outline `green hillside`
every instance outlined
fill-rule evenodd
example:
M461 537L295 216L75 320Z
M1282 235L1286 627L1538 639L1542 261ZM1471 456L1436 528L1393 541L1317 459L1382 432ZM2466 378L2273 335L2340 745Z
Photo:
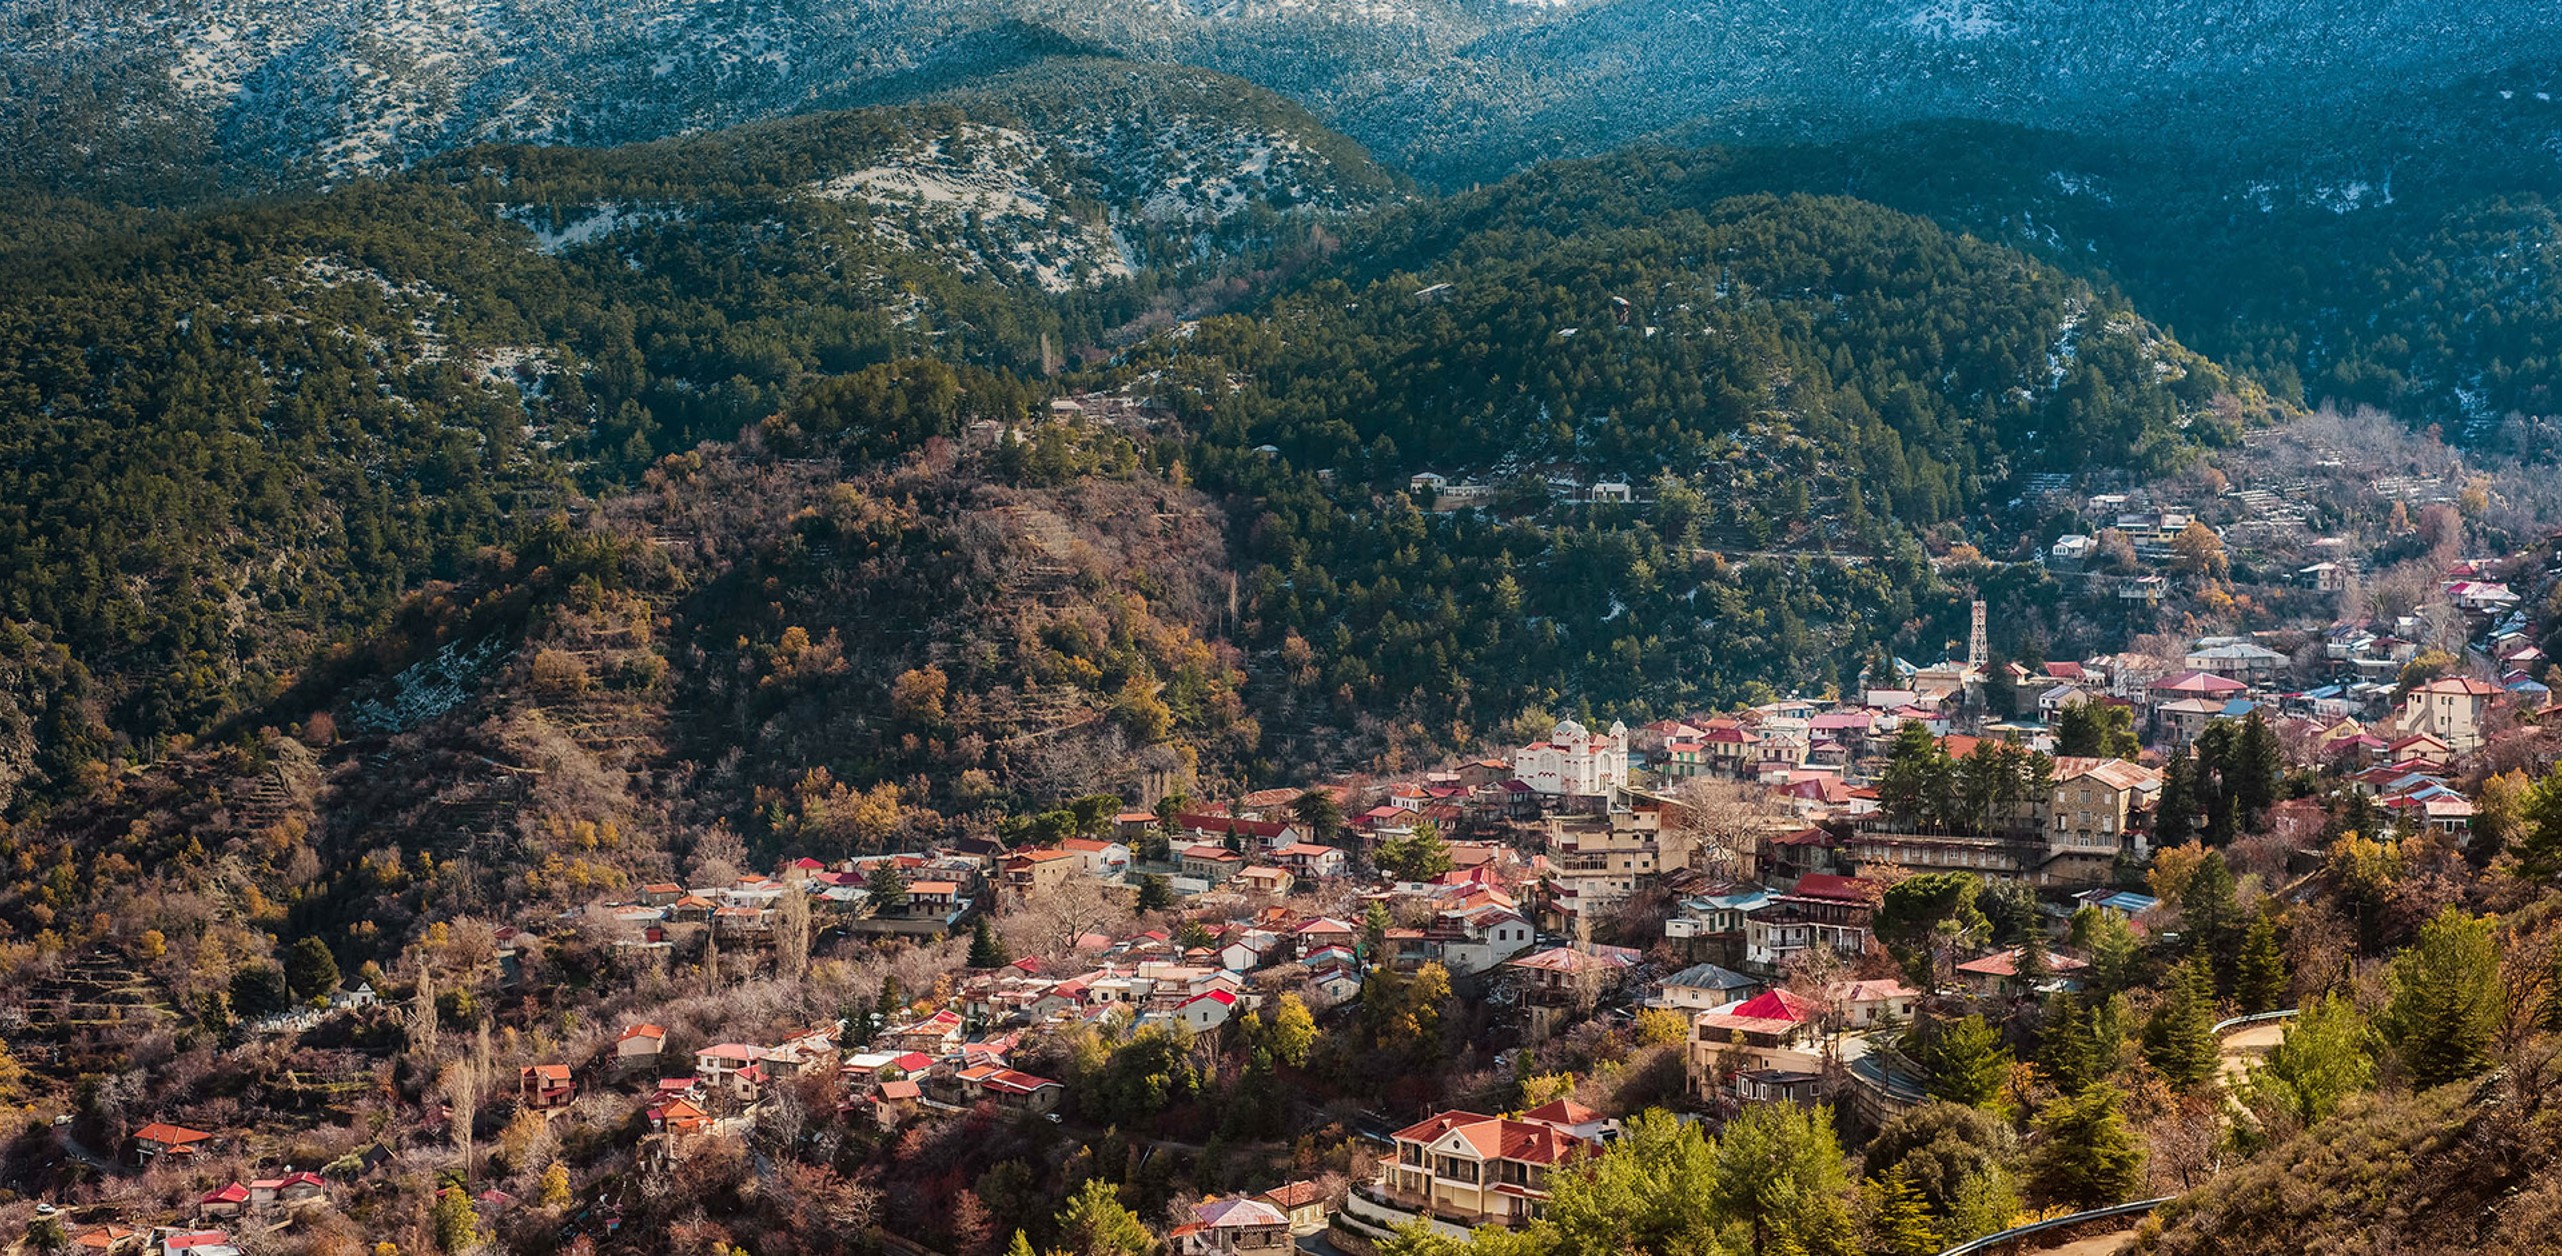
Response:
M1230 271L1286 256L1340 214L1396 192L1396 183L1274 98L1212 76L1096 65L995 83L965 102L830 115L618 151L478 149L398 178L307 197L205 212L17 253L0 268L0 617L70 652L66 666L101 679L100 700L77 711L86 746L199 732L273 694L324 646L377 622L404 591L462 575L476 552L696 441L727 438L775 411L805 382L916 354L1037 374L1046 359L1222 285ZM1128 109L1191 128L1202 152L1093 143L1090 121ZM1188 197L1219 141L1273 149L1261 182L1223 184L1216 204ZM862 179L932 189L982 175L1011 217L969 203L871 198ZM31 761L28 734L0 762Z
M1544 167L1485 194L1393 213L1341 269L1248 315L1209 319L1150 345L1128 367L1190 416L1203 482L1230 492L1251 601L1244 630L1285 683L1262 691L1268 730L1390 707L1439 738L1554 705L1623 714L1733 701L1762 687L1844 686L1886 649L1933 657L1956 628L1956 595L1940 586L1917 542L1924 534L1975 530L2022 472L2102 466L2172 467L2196 446L2230 444L2264 401L2105 293L2019 254L1875 206L1842 199L1743 197L1696 210L1630 207L1686 173L1668 157ZM1488 481L1498 494L1488 509L1426 516L1404 490L1424 470ZM1547 477L1632 484L1636 504L1556 505ZM2027 585L1998 594L2018 601L2023 632L2049 595Z

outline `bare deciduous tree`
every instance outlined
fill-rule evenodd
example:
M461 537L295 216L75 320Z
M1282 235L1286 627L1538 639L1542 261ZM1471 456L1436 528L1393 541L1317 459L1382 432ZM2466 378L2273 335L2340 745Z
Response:
M1086 877L1071 877L1058 885L1016 904L997 924L1009 949L1018 956L1057 956L1072 950L1078 938L1088 933L1115 933L1131 921L1133 913L1115 892L1098 882Z
M784 981L798 982L806 972L811 942L811 919L806 892L800 884L786 887L778 903L778 917L775 932L777 971Z

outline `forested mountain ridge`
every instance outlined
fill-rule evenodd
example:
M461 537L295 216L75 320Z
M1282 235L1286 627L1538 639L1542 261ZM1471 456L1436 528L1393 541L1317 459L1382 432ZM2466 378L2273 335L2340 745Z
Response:
M6 651L14 667L100 676L88 704L45 703L81 735L41 739L87 758L113 736L144 739L200 730L275 693L316 649L377 618L421 580L457 577L480 550L675 451L773 414L803 381L918 352L1037 373L1065 352L1234 292L1237 272L1323 247L1322 226L1400 186L1294 110L1230 80L1095 64L989 84L962 103L825 115L624 151L477 149L390 180L200 215L10 259L0 282L0 612L31 635ZM0 764L33 764L35 735L12 718Z
M2127 139L2167 129L2212 135L2242 118L2284 115L2291 136L2359 127L2390 117L2397 101L2502 63L2556 33L2546 7L2509 0L2454 9L2420 0L2361 5L2299 0L2244 7L2176 0L2098 7L2043 0L1866 0L1818 12L1773 0L1516 4L1477 0L1392 0L1351 5L955 0L841 6L782 0L708 6L657 0L610 6L591 0L348 0L286 5L273 0L83 1L19 8L0 36L11 85L7 123L47 162L95 136L111 173L213 166L236 175L350 177L482 141L617 144L898 95L1079 50L1212 67L1291 95L1404 167L1446 184L1491 178L1539 159L1594 153L1696 118L1716 121L1728 139L1845 134L1932 116L1995 120Z
M1207 185L1168 148L1039 140L1137 100L1166 116L1232 117L1226 133L1255 148L1286 106L1210 114L1216 80L1138 78L1105 63L1085 77L996 85L975 102L824 116L621 150L475 149L384 181L19 260L5 282L14 445L0 545L26 669L84 668L100 680L77 713L76 761L264 708L323 647L371 624L420 581L458 579L537 521L677 451L798 407L827 378L920 353L1032 377L1069 349L1166 322L1189 301L1251 293L1238 268L1267 264L1268 305L1167 332L1097 379L1165 400L1187 421L1183 455L1206 482L1237 497L1258 612L1236 630L1280 665L1290 685L1254 691L1266 723L1294 734L1361 723L1362 691L1407 684L1460 648L1491 693L1445 692L1359 745L1446 745L1539 702L1712 701L1757 681L1834 683L1941 615L1910 531L1969 519L2012 474L2106 459L2163 467L2191 445L2229 442L2261 400L2107 295L2016 254L1847 200L1743 198L1667 213L1648 185L1680 186L1677 158L1564 164L1449 203L1395 205L1399 185L1321 135L1259 150L1259 181ZM1455 471L1547 466L1681 480L1642 524L1605 512L1570 529L1450 522L1444 571L1358 538L1369 495L1435 463ZM1538 665L1496 674L1494 644L1423 629L1478 595L1527 600ZM967 174L1036 211L937 216L932 196L874 201L870 188L926 189ZM1892 557L1891 566L1727 567L1708 548L1847 550ZM1105 223L1130 273L1087 274L1042 247ZM78 775L58 752L44 775L59 790ZM1010 421L1031 404L1021 396L978 417Z
M1629 191L1655 185L1611 162L1535 170L1481 197L1398 210L1336 268L1251 314L1208 318L1133 350L1119 374L1174 406L1196 433L1201 482L1230 493L1249 598L1240 632L1279 684L1252 691L1269 734L1319 724L1366 724L1382 743L1448 743L1557 703L1608 714L1725 704L1775 686L1811 691L1849 683L1886 650L1936 650L1956 626L1957 602L1914 540L1927 529L1994 542L1985 515L2027 471L2176 466L2199 448L2230 444L2270 403L2106 294L2011 250L1948 234L1924 220L1840 198L1743 197L1671 211ZM1429 516L1407 479L1427 469L1495 486L1488 510ZM1643 504L1550 507L1549 477L1634 484Z

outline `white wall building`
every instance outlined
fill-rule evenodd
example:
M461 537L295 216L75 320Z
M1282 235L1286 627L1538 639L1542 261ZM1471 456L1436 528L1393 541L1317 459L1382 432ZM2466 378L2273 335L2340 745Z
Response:
M1628 784L1629 737L1624 723L1614 723L1607 735L1592 735L1580 724L1570 719L1558 722L1547 741L1524 747L1515 757L1515 776L1544 795L1603 796Z

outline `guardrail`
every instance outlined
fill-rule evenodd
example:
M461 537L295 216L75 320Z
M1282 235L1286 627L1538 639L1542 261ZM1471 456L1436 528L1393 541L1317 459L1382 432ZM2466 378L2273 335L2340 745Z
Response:
M1944 1250L1939 1256L1961 1256L1992 1251L2001 1245L2089 1222L2145 1215L2175 1197L2160 1198L2124 1203L2021 1226L1973 1239Z
M2210 1028L2213 1034L2220 1036L2230 1030L2250 1025L2293 1018L2299 1014L2299 1009L2283 1009L2276 1011L2231 1018L2216 1023Z

